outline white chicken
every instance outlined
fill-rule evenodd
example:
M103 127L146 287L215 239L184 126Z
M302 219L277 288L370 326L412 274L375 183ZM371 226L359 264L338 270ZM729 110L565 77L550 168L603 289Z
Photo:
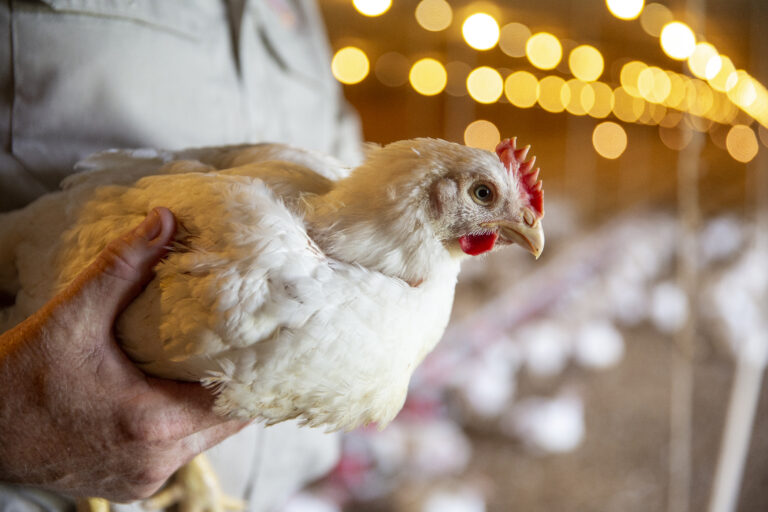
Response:
M45 196L24 209L0 217L0 290L15 296L15 306L0 312L0 329L7 329L35 311L86 266L117 233L138 222L155 206L167 206L180 223L173 251L156 268L156 277L118 320L117 331L123 348L144 372L164 377L202 382L215 389L217 412L234 417L255 418L270 424L296 418L311 426L345 430L373 422L383 425L393 419L403 404L413 370L439 340L448 321L461 259L516 242L538 257L543 247L543 193L533 158L526 162L528 147L517 149L514 140L501 142L494 153L434 139L414 139L370 150L364 163L350 172L328 157L280 145L201 149L174 153L145 151L113 151L95 155L80 165L85 171L66 180L61 192Z

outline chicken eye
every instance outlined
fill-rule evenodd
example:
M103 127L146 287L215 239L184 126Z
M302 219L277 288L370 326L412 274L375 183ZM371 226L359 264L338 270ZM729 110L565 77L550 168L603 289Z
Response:
M493 199L493 192L489 186L482 184L477 184L472 190L472 196L474 200L480 204L485 205L489 204Z

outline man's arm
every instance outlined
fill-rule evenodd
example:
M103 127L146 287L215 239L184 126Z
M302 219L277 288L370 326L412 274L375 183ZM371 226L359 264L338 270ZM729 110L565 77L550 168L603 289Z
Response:
M191 458L243 428L246 422L223 419L212 412L213 395L200 385L147 377L130 362L117 344L112 330L116 318L152 277L152 267L162 258L175 230L175 220L169 209L157 208L137 228L114 240L74 282L36 313L11 330L0 335L0 481L38 486L72 495L101 496L117 502L147 497L155 492L175 470Z

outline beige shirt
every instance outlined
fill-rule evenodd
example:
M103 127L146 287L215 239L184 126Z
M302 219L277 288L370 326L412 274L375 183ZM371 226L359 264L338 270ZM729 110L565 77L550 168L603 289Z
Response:
M317 8L308 0L47 0L42 2L4 0L0 5L0 124L0 211L16 208L55 188L76 161L95 151L115 147L154 147L166 149L263 141L285 142L330 153L351 163L359 158L360 136L355 116L350 114L331 75L329 51ZM272 510L300 486L330 469L338 455L337 437L287 423L268 428L250 427L208 452L227 492L248 500L251 511ZM49 493L0 484L0 510L63 510L68 501ZM119 510L140 510L139 505L119 506Z
M343 160L357 157L360 133L353 117L349 115L330 71L328 46L315 4L304 0L257 0L252 2L213 0L50 0L42 2L5 0L0 7L0 92L0 134L3 144L0 154L0 211L13 209L56 187L76 161L95 151L115 147L154 147L168 149L261 141L286 142L334 154Z

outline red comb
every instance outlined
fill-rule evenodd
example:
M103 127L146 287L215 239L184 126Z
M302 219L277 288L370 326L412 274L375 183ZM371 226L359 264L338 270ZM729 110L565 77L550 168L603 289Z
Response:
M496 152L502 162L507 169L515 178L520 183L521 187L528 199L530 207L536 212L538 218L542 218L544 213L543 206L543 193L542 182L538 179L540 168L534 168L536 158L534 155L530 160L524 161L531 146L526 146L522 148L516 148L516 136L515 138L502 140L496 147Z

